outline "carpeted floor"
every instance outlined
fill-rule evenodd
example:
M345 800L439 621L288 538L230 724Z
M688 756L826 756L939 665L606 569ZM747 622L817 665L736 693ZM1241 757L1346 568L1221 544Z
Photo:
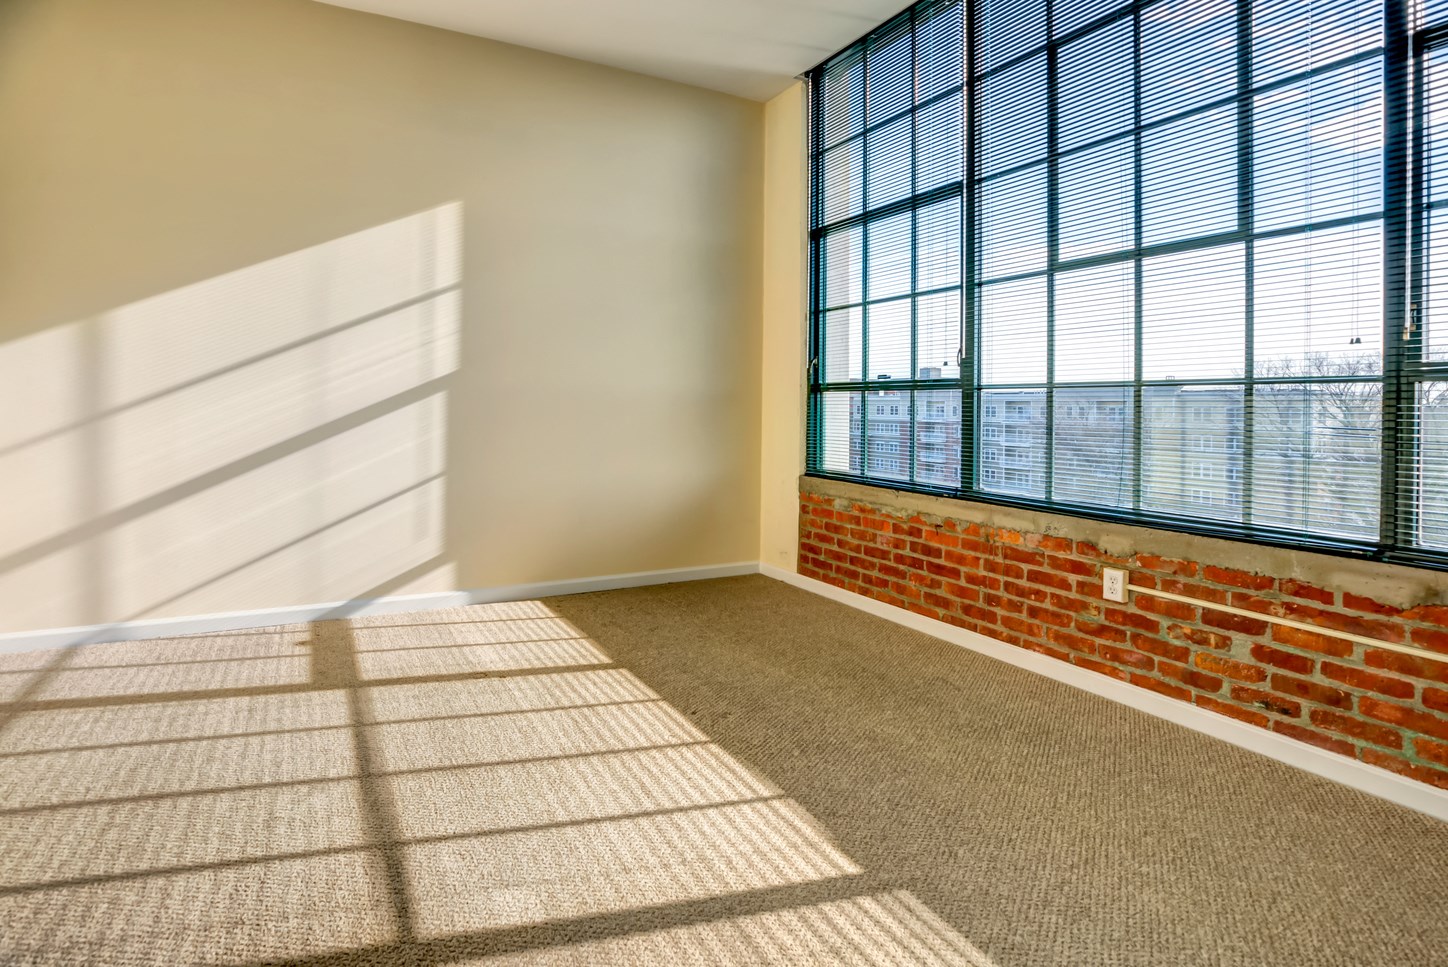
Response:
M759 576L434 612L336 620L249 632L0 656L0 965L278 964L349 967L443 964L961 964L985 967L1052 965L1448 965L1448 826Z

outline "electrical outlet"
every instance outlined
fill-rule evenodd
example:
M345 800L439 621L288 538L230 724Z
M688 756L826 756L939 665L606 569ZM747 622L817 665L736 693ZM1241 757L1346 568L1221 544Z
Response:
M1103 596L1106 600L1123 603L1127 601L1127 573L1124 569L1112 568L1103 568Z

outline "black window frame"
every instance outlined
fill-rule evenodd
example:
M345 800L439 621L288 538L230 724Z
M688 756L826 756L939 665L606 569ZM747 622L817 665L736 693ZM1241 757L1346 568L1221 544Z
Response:
M1377 540L1343 538L1266 526L1105 507L981 490L979 454L986 444L975 409L981 396L975 345L979 259L976 254L978 162L978 79L970 64L975 29L972 0L923 0L889 20L807 73L809 194L809 283L806 475L895 490L1232 540L1448 571L1448 552L1415 545L1417 394L1422 382L1448 381L1448 363L1424 360L1420 307L1423 303L1427 256L1425 226L1430 208L1448 209L1448 201L1429 204L1425 191L1424 75L1427 53L1441 48L1448 58L1448 22L1424 25L1414 22L1414 0L1383 0L1383 45L1277 81L1283 85L1360 60L1381 56L1384 129L1382 211L1325 221L1313 228L1381 220L1383 261L1383 367L1381 375L1346 379L1341 376L1284 379L1280 382L1377 382L1382 388L1380 513ZM862 416L871 392L887 389L913 401L921 390L941 391L942 380L922 380L913 367L909 379L875 383L863 368L860 380L826 382L819 350L825 314L822 239L848 221L864 225L891 212L866 209L848 219L823 224L822 145L825 104L819 95L822 72L845 55L858 51L865 72L872 40L954 2L961 5L965 31L963 76L964 121L962 180L932 189L929 198L913 194L884 208L911 212L941 198L959 196L962 210L962 315L959 377L946 384L960 396L960 483L956 487L869 476L868 441L863 462L848 473L823 469L820 443L825 393L858 393ZM1136 377L1130 382L1135 406L1127 414L1134 439L1137 494L1132 504L1140 506L1142 390L1157 381L1142 381L1140 328L1141 300L1137 299ZM1243 377L1216 381L1243 387L1245 445L1241 467L1243 504L1250 500L1252 477L1251 447L1253 386L1261 383L1249 365ZM1050 110L1054 113L1056 49L1127 10L1133 14L1165 0L1133 0L1047 44ZM1135 263L1138 292L1141 278L1141 79L1135 76L1137 169ZM1049 496L1052 476L1055 380L1049 378L1049 349L1043 454ZM1262 89L1240 81L1236 93L1222 101L1237 105L1238 123L1250 126L1251 98ZM1056 205L1048 206L1050 241L1048 272L1056 271ZM1254 232L1249 223L1213 242L1250 241L1273 233ZM1251 0L1237 0L1239 32L1249 31ZM1056 178L1055 124L1050 124L1047 178ZM1248 179L1247 191L1238 193L1239 205L1250 207L1250 164L1239 163L1239 177ZM1239 72L1249 71L1248 44L1238 43ZM1123 260L1114 256L1073 260L1072 267ZM910 418L911 465L915 457L914 406ZM1209 243L1194 238L1176 249L1206 248ZM1251 138L1238 137L1239 157L1249 152ZM861 284L868 287L865 262ZM1197 385L1212 380L1182 380Z

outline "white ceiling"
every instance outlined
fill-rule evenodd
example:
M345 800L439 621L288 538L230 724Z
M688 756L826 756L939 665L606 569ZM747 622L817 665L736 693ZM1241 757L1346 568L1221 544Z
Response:
M756 99L765 100L785 89L792 79L908 5L911 0L321 0L328 3L466 33Z

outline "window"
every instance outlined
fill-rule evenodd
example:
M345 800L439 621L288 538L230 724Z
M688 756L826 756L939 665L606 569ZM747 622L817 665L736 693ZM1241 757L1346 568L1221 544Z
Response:
M944 415L921 396L956 395L960 433L933 452L956 470L954 494L1443 567L1448 562L1448 299L1436 276L1448 262L1448 0L1057 0L1027 14L998 0L925 0L812 71L810 473L871 480L858 456L872 430L853 417L854 401L886 380L917 414ZM981 441L999 441L1001 415L1011 424L1008 442L1030 454L1029 471L998 472L977 459ZM938 463L927 483L939 493Z

